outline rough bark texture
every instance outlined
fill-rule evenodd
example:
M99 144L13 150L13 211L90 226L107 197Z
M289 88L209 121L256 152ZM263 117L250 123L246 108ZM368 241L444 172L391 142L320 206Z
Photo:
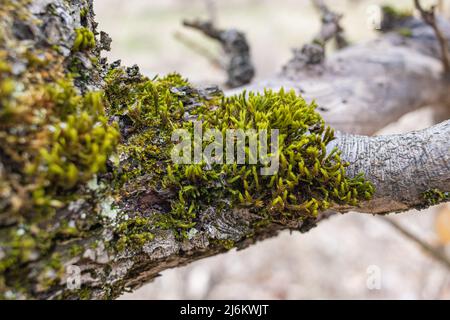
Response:
M56 233L45 253L34 250L26 258L1 270L0 293L5 298L116 298L122 291L134 289L156 277L164 269L179 266L226 251L233 246L242 249L259 240L274 236L282 229L291 229L305 232L332 213L353 210L374 213L385 213L427 206L443 200L442 195L450 190L450 167L449 150L450 122L446 121L427 130L401 135L370 137L340 134L333 143L342 150L342 158L350 163L347 172L351 177L362 171L376 187L374 198L355 207L336 206L314 218L269 223L255 211L238 207L224 211L209 208L198 214L202 229L196 229L186 238L180 238L171 230L151 230L154 238L143 241L141 245L118 250L110 245L116 241L117 217L138 210L147 214L165 214L169 209L164 203L177 196L163 190L126 190L128 202L110 197L109 175L98 175L96 182L80 183L75 191L79 197L55 212L54 216L44 222ZM322 64L311 64L303 59L291 60L279 77L244 88L255 91L265 88L293 88L308 99L316 99L319 106L318 110L329 124L338 129L353 134L371 134L409 111L431 104L445 104L448 100L449 84L442 79L438 44L431 29L418 20L410 19L411 36L406 37L393 32L366 44L351 46L331 56ZM93 31L98 40L90 1L35 0L31 1L6 1L1 10L1 46L13 68L11 77L29 86L29 82L23 79L31 63L23 60L23 47L42 50L56 56L60 60L51 63L67 71L76 56L78 75L74 83L83 91L102 86L105 75L101 63L97 64L95 60L101 49L108 47L108 39L103 33L96 47L82 46L85 50L74 52L78 28L83 27ZM0 256L2 263L9 249L3 244L9 233L22 234L24 221L12 214L8 202L0 214L0 238L2 245ZM0 176L9 177L9 172L2 172L3 167L8 168L8 160L0 147ZM73 223L80 232L74 234L60 228L64 221ZM444 32L449 38L450 30L448 23L441 21ZM42 81L53 83L55 77L49 76ZM131 78L134 74L132 68L128 73Z

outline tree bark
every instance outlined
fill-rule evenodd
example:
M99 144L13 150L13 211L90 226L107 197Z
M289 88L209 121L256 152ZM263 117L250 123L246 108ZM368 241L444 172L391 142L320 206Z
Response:
M321 64L307 64L295 58L288 63L280 75L266 81L228 92L234 94L243 90L260 91L265 88L294 88L308 100L315 99L326 122L341 131L329 147L337 146L342 151L342 158L350 163L346 173L352 177L361 172L374 184L376 191L372 200L364 202L357 206L334 206L316 218L259 224L264 219L253 211L237 207L224 211L209 208L200 213L201 228L193 231L187 239L179 239L171 230L153 229L154 238L145 242L140 246L118 251L108 245L114 240L118 217L135 209L151 211L161 202L177 195L157 194L150 190L130 190L132 202L117 201L105 191L111 188L106 177L99 175L97 181L80 184L80 198L57 210L56 215L46 222L57 227L68 221L84 231L74 235L58 232L44 252L33 252L25 260L1 269L0 294L5 298L35 298L39 299L74 298L115 298L125 290L133 290L156 277L163 270L184 265L199 259L225 252L231 247L242 249L260 240L274 236L283 229L307 231L334 212L360 211L375 214L383 214L425 207L444 200L450 190L450 122L446 121L425 130L406 134L374 137L354 135L359 134L370 135L408 112L427 105L446 105L449 100L449 83L442 78L438 43L429 27L417 20L412 19L411 25L412 37L404 37L395 32L384 34L372 42L348 47L330 56ZM108 36L96 33L91 1L35 0L28 1L7 0L0 10L0 58L7 60L12 67L9 74L16 82L23 83L26 91L33 81L54 82L54 77L39 73L44 79L32 79L35 66L24 58L24 48L36 54L51 52L52 58L44 68L60 69L66 74L77 63L76 87L83 92L103 86L106 75L101 65L94 62L100 58L100 51L108 47ZM0 207L0 262L5 262L11 249L4 244L9 234L22 234L26 224L33 225L27 220L21 220L10 210L10 206ZM98 42L92 47L85 41L85 50L73 52L79 28L92 30ZM0 146L0 177L11 177L6 169L11 161ZM450 36L450 25L442 20L441 25L448 40ZM162 204L157 210L164 214L167 209ZM7 197L0 193L0 205Z

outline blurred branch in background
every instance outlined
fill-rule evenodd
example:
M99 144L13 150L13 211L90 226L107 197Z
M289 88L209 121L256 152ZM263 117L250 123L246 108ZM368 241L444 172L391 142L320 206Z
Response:
M441 248L432 246L405 228L400 224L393 219L385 216L380 216L379 218L390 225L401 234L405 237L413 242L417 245L426 253L438 261L450 271L450 259L446 255Z
M214 22L217 24L218 19L217 8L217 4L216 0L204 0L207 12L208 18L210 22Z
M250 83L255 74L255 70L250 53L250 48L244 33L235 29L220 29L216 27L217 11L214 0L207 0L208 21L197 20L191 21L183 21L184 26L200 31L206 36L219 42L221 45L224 55L224 62L219 63L227 73L227 78L226 85L230 88L235 88ZM204 50L194 50L204 55ZM191 43L190 48L196 48ZM211 60L210 54L207 58Z

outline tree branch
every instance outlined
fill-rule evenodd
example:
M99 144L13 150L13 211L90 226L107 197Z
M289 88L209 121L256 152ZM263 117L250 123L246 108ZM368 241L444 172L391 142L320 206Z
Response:
M226 85L231 88L239 87L246 84L250 83L254 76L255 72L250 53L250 49L245 34L235 29L222 30L218 29L214 26L213 21L185 21L182 22L184 26L198 30L207 36L215 40L219 41L225 54L226 62L224 63L228 78L227 79Z
M418 246L426 253L430 256L435 259L439 262L450 271L450 260L445 254L445 253L429 244L405 228L400 224L394 220L390 218L386 217L381 217L381 220L388 224L400 233L405 237L413 242Z
M169 230L154 231L155 238L138 248L129 248L121 253L110 256L103 241L111 241L113 234L106 226L101 230L97 230L91 239L82 239L75 243L100 243L95 249L88 249L79 257L69 257L61 261L67 269L74 265L82 271L81 283L84 289L89 291L89 298L117 297L124 289L133 290L152 279L165 269L179 266L226 251L232 246L243 249L259 240L274 236L284 229L307 231L334 212L356 211L383 214L394 211L402 211L414 208L422 208L430 205L430 199L424 198L424 192L430 188L450 191L450 161L448 137L450 133L450 120L428 129L403 135L368 137L348 135L340 135L335 142L342 150L343 159L350 162L348 172L351 176L363 171L374 183L377 190L372 201L363 202L359 207L343 206L334 206L328 211L321 213L318 217L301 221L295 219L259 225L264 218L244 208L227 211L219 211L209 208L199 214L200 224L197 232L188 239L179 239ZM60 297L77 297L80 292L67 289L65 285L72 275L68 274L59 285L41 292L35 292L35 297L45 298ZM141 192L133 200L142 207L142 203L155 196L151 191ZM119 217L120 212L136 205L131 203L123 203L116 209ZM54 250L62 253L68 250L66 244L62 244ZM39 263L31 263L30 268L39 268ZM72 215L80 214L72 211Z
M422 18L428 25L432 27L439 42L440 47L441 51L441 58L445 77L450 77L450 58L448 42L444 35L440 29L436 20L435 9L435 5L429 10L425 10L422 6L419 0L414 0L415 7L420 13Z

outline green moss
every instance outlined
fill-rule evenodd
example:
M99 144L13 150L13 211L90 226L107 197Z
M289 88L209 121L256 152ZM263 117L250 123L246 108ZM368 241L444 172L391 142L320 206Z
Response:
M338 149L327 153L326 146L333 137L333 133L314 110L315 104L308 104L293 92L266 92L262 94L224 98L220 92L196 90L184 79L176 74L151 79L141 76L136 68L113 68L105 78L104 92L92 92L85 87L80 91L65 71L69 64L79 81L96 77L100 65L94 59L92 69L88 71L77 60L78 52L91 50L96 46L94 33L86 28L75 29L72 56L66 59L59 56L57 49L22 51L0 47L0 151L2 169L0 173L0 205L2 221L12 221L11 226L1 232L0 288L2 293L13 288L14 293L36 285L46 287L60 285L62 264L71 256L82 254L83 246L69 245L83 231L77 227L92 218L92 226L98 230L113 229L118 250L139 249L154 237L158 228L173 230L176 235L183 237L194 234L193 228L201 229L200 213L207 207L222 209L245 208L260 216L259 225L313 217L334 202L355 205L372 195L373 187L361 177L351 179L345 176L345 163L340 159ZM175 166L170 162L171 136L174 129L181 128L192 130L192 124L186 120L191 117L200 117L206 128L275 128L281 131L281 167L276 177L259 175L260 165L214 165L212 170L205 170L204 164ZM75 220L80 212L68 208L74 199L82 199L92 217L63 224L68 214ZM107 197L120 209L119 219L101 216L102 209L94 206ZM19 75L11 73L14 61L24 62L29 71ZM96 176L105 186L104 190L91 190L87 185ZM91 297L90 288L83 288L77 293L82 299ZM142 194L155 192L155 199L141 200ZM232 240L221 240L220 244L227 248L235 246ZM39 275L38 283L28 277L30 271ZM68 251L55 256L53 250L66 247ZM10 33L0 30L0 34L10 37ZM82 9L81 18L86 14Z
M232 199L234 205L250 209L265 208L276 220L293 219L302 219L306 217L316 217L319 211L328 209L332 203L357 205L359 201L370 199L374 191L373 186L360 175L355 178L348 178L345 173L345 168L348 164L341 160L339 150L335 149L327 153L327 144L334 139L334 131L325 125L319 114L315 111L316 105L307 103L292 91L286 92L282 90L278 92L267 90L262 94L244 94L223 99L219 106L213 111L205 104L196 111L203 123L203 129L218 129L221 133L228 129L279 129L279 151L280 167L277 173L268 177L260 175L261 164L250 165L226 164L214 164L211 171L205 169L206 163L187 165L169 165L165 182L166 187L174 188L179 193L179 200L172 206L172 218L176 228L189 229L195 225L197 212L203 207L213 203L218 199ZM190 123L183 125L188 128L192 127ZM246 158L250 156L247 149Z
M75 29L75 38L72 49L73 52L84 51L94 48L96 44L95 37L92 31L84 27L79 28Z
M51 59L51 52L42 53L37 61L30 52L24 53L23 59L28 62L31 72L26 75L30 78L19 78L12 74L7 55L0 49L0 148L2 171L0 175L0 218L14 222L11 227L0 233L0 245L2 249L2 256L0 260L0 273L10 275L8 279L13 279L12 275L26 271L21 267L36 259L49 262L39 270L40 285L44 287L56 284L59 276L53 265L55 261L51 255L52 248L60 241L80 236L78 229L55 220L55 213L57 209L67 206L72 200L81 196L80 188L95 176L105 171L107 159L116 149L119 138L117 127L110 121L105 113L103 92L91 92L79 93L71 78L61 73L57 61ZM16 285L9 282L4 286Z
M68 222L67 221L63 221L60 227L56 229L55 234L58 238L65 239L66 239L78 236L81 234L75 226L70 226Z
M35 204L41 207L54 206L61 206L61 200L54 197L56 193L65 190L69 190L80 184L88 181L96 174L104 170L107 158L115 149L119 136L117 129L114 125L109 125L105 115L101 92L89 92L82 96L76 92L70 80L64 80L45 88L44 95L44 101L52 105L52 109L56 109L58 118L49 128L49 138L46 146L39 149L35 160L27 165L25 169L26 174L33 177L37 185L32 194Z
M77 290L76 296L77 296L82 300L90 300L92 296L92 293L90 288L88 287L82 287L81 289Z
M226 240L218 240L218 243L222 246L227 250L231 250L232 249L235 247L235 242L233 240L229 239L224 239Z
M116 245L116 250L122 251L128 248L137 249L141 249L144 244L154 239L154 235L149 231L152 227L150 220L146 218L140 217L132 218L120 224L115 229L115 233L118 237Z
M11 17L0 21L0 33L4 41L0 43L0 222L3 226L0 235L0 296L5 292L30 292L32 286L45 287L58 285L61 277L57 260L69 259L68 255L82 252L82 247L76 246L69 250L73 238L81 237L83 230L88 230L91 225L98 225L102 218L91 203L97 203L105 190L93 192L86 187L87 182L106 173L108 157L115 152L119 139L117 127L105 112L103 92L95 92L86 87L79 88L82 72L90 73L93 78L98 74L99 62L92 58L93 67L88 71L83 67L76 71L81 75L75 80L66 74L67 68L78 54L67 57L61 56L59 47L22 47L11 31L13 22L33 18L24 2L9 2L0 9L0 15ZM95 47L94 33L84 28L76 29L73 52L88 50ZM74 199L82 199L87 206L86 211L90 216L77 220L77 209L69 208ZM60 246L69 248L58 259L52 254ZM13 72L13 65L23 66L25 71ZM69 213L73 219L68 223L64 221ZM48 6L48 10L52 11L54 6ZM30 272L37 276L29 277Z
M35 225L23 225L19 228L9 230L7 236L4 235L0 241L0 245L2 249L4 256L0 261L0 274L12 267L29 262L40 256L50 248L51 244L49 240L49 234Z
M221 211L228 199L232 206L247 208L259 213L266 211L266 221L287 221L293 219L303 220L307 217L316 217L319 211L328 209L333 203L356 205L362 200L370 199L374 191L373 186L360 175L354 178L347 177L344 170L348 163L341 161L339 149L327 150L328 143L334 139L334 131L326 126L319 114L315 111L316 105L307 103L293 91L286 92L282 90L278 92L267 90L262 94L243 94L226 98L220 95L205 97L190 87L187 81L176 75L151 80L140 76L129 77L132 70L114 69L108 74L105 92L109 103L109 113L127 119L126 134L130 137L118 148L123 160L117 173L118 188L124 184L130 189L139 189L142 183L146 183L146 188L154 189L163 188L178 194L177 200L172 201L170 214L160 216L150 222L153 227L175 230L178 235L188 238L189 230L196 227L199 212L211 205ZM173 129L183 128L193 133L193 123L184 119L187 114L203 122L203 130L217 129L224 134L226 129L278 129L280 134L280 170L273 176L263 176L259 173L263 165L213 164L211 170L206 170L206 163L187 165L175 165L169 160L173 144L170 139ZM142 180L146 175L151 177ZM189 103L195 101L194 106Z
M85 7L81 9L80 12L80 18L82 19L86 17L89 11L89 8L87 7Z
M445 192L438 189L429 189L422 193L422 196L428 206L430 206L438 204L442 202L449 201L450 199L450 194L449 192Z

